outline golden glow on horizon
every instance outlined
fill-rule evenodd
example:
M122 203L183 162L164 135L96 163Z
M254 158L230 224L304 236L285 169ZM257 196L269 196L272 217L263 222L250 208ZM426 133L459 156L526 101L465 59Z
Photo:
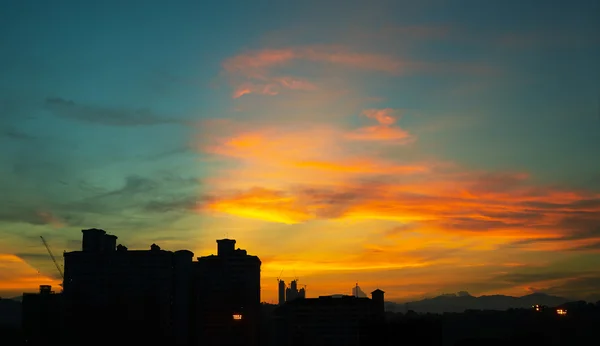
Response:
M0 291L6 292L10 292L10 294L19 295L25 292L37 292L41 284L48 284L58 288L60 280L54 279L40 273L16 255L8 254L0 254Z
M402 281L402 288L386 290L389 297L418 296L447 285L456 286L458 291L469 287L468 277L476 270L485 273L496 266L507 272L533 264L532 260L521 260L519 251L559 251L592 243L595 239L572 241L535 241L559 238L569 234L559 223L571 212L600 212L600 205L577 203L600 195L581 191L569 191L537 186L527 172L494 173L461 169L458 164L431 160L427 162L395 161L377 152L393 145L409 149L410 143L383 140L372 143L368 153L353 145L364 142L346 135L352 131L312 125L306 128L268 126L263 128L244 123L230 123L213 131L207 125L199 150L234 164L233 169L221 169L219 176L210 180L211 198L197 210L234 216L226 223L244 229L245 219L280 224L281 238L244 245L252 253L269 253L263 261L263 295L265 301L276 300L275 278L281 270L298 271L310 281L309 295L344 292L357 277L334 284L328 281L347 274L376 276L380 279L363 280L365 287L395 286ZM402 275L402 279L384 280L387 271L420 271L424 273L445 266L448 274L436 271L435 280ZM511 261L492 259L495 250L524 240ZM506 293L518 295L528 294L529 286L516 285L502 290ZM379 114L379 126L395 124L385 111ZM466 270L464 279L456 280L457 267ZM257 226L252 232L262 233L261 226ZM497 293L497 289L476 293ZM316 279L322 275L332 279ZM331 249L317 244L329 244Z
M396 161L381 153L393 146L413 150L408 142L382 140L371 143L368 151L363 150L363 140L350 137L351 130L313 124L304 128L270 125L265 127L235 122L214 122L219 125L213 132L210 121L203 131L198 149L212 156L233 164L231 169L222 169L210 181L211 198L197 210L233 216L226 223L244 230L245 220L282 225L276 228L283 235L277 240L268 239L243 246L253 253L270 254L263 261L264 300L276 299L276 286L265 278L275 278L283 267L287 271L297 270L310 278L309 294L327 294L346 290L347 283L332 284L325 279L315 279L320 275L343 275L376 275L379 279L365 280L365 287L383 287L382 282L395 286L401 281L403 289L386 289L388 297L427 293L446 285L457 286L456 291L465 289L474 270L488 271L495 266L507 271L529 266L533 260L521 260L522 251L559 251L589 244L600 239L585 239L574 241L539 241L545 239L560 239L571 232L559 225L569 212L600 212L600 206L578 202L600 198L599 194L537 186L528 173L471 171L453 163L431 160L424 162L405 160ZM390 281L384 279L386 271L428 271L448 265L447 274L436 273L436 280L415 278L414 274ZM513 253L512 261L487 259L498 249L523 241ZM397 126L390 110L378 113L370 110L380 118L377 126ZM517 295L528 294L529 287L516 285L503 291ZM468 270L463 282L456 279L457 268ZM246 232L261 232L266 225ZM478 293L496 293L497 289Z

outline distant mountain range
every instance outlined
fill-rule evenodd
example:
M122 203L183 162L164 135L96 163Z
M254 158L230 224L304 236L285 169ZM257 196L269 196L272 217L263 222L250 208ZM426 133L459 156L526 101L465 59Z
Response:
M396 312L405 312L409 309L419 313L428 313L463 312L468 309L487 310L506 310L512 308L528 308L535 304L544 305L552 307L566 303L570 300L562 297L548 295L543 293L536 293L520 297L516 297L501 295L492 295L475 297L466 292L460 292L456 294L446 294L432 298L399 304L400 303L386 302L386 310Z

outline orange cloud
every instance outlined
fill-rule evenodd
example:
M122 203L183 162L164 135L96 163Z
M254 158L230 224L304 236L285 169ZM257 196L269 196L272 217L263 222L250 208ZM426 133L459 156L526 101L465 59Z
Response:
M313 91L319 89L315 84L304 79L295 77L278 75L274 70L297 61L306 61L314 63L324 63L347 67L378 71L396 74L402 72L403 67L408 64L398 59L388 55L368 53L358 53L341 46L314 46L250 51L227 59L223 64L224 69L234 86L233 99L249 94L276 95L285 90L296 90Z
M401 143L411 143L414 139L408 132L401 129L381 125L379 126L372 126L359 129L349 133L345 136L349 139L355 140L374 141L393 141Z
M347 48L339 46L327 46L312 46L295 48L273 49L267 49L247 52L243 54L227 59L223 64L224 69L231 73L240 73L252 78L265 79L264 72L266 69L283 65L294 60L306 60L314 62L324 62L343 65L350 67L395 73L400 72L404 63L398 59L388 55L368 53L357 53L352 51Z
M354 140L371 141L386 141L405 144L413 142L416 139L406 131L400 128L393 126L397 119L397 111L389 108L384 109L370 109L363 111L362 115L377 121L380 125L364 127L353 131L346 134L346 138Z
M245 82L236 87L233 93L233 98L238 98L244 95L254 93L254 94L269 95L276 95L280 93L282 89L311 91L318 89L317 86L305 80L289 77L276 77L278 78L273 78L267 83L261 83Z
M369 118L375 119L382 125L388 126L394 124L396 121L396 110L389 108L383 109L370 109L363 111L363 114Z
M46 276L40 273L35 269L30 266L20 258L11 254L0 254L0 295L9 296L15 296L20 295L24 292L34 292L38 290L39 285L48 284L55 286L58 290L60 281Z
M380 169L389 169L400 171L422 170L427 168L413 164L402 167L396 163L392 164L372 157L363 157L359 154L354 155L350 160L345 158L344 146L347 139L353 139L347 132L330 127L308 125L304 126L276 127L266 127L256 131L233 130L233 134L227 134L203 133L198 137L199 141L194 145L200 150L215 155L234 158L255 164L259 162L276 162L275 166L281 166L322 168L326 170L338 170L348 172L354 170L365 171L374 170L376 166ZM213 125L206 123L205 128Z
M378 220L415 224L419 232L446 232L452 234L486 235L493 244L510 243L522 238L537 239L563 237L569 232L560 224L565 220L586 213L600 212L600 203L583 203L587 200L600 199L600 195L581 191L566 191L536 186L525 173L492 173L461 170L459 166L434 163L400 162L380 158L376 151L370 151L370 157L351 141L346 141L348 132L325 126L310 126L306 128L269 127L249 132L241 132L215 138L211 145L199 146L200 150L237 163L234 169L221 171L221 175L211 182L212 190L211 197L201 209L244 217L288 224L307 223L316 220ZM364 116L377 120L382 128L393 126L396 120L391 109L364 111ZM581 239L581 247L595 238ZM554 242L552 246L566 248L564 243ZM540 249L552 247L536 244Z
M279 89L277 85L273 84L262 84L244 83L239 86L234 90L233 94L233 98L238 98L244 95L254 93L266 95L276 95L279 93Z
M400 165L386 164L382 162L374 162L373 160L363 159L343 162L325 161L302 161L295 164L299 168L308 168L317 170L350 173L371 173L376 174L384 171L389 173L402 174L407 174L428 171L430 168L424 165Z
M222 197L205 205L204 208L211 211L222 212L238 216L258 219L286 224L292 224L302 222L314 218L306 207L298 202L294 197L287 196L276 191L269 190L262 188L254 188L247 191L232 195L227 198Z

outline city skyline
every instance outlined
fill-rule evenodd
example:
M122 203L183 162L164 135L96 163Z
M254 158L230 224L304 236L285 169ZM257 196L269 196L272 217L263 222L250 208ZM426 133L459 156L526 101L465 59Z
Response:
M118 240L132 249L148 249L153 242L168 250L186 249L201 257L215 252L215 239L232 238L261 259L262 301L277 302L277 279L282 271L286 281L298 276L309 297L349 292L357 281L366 293L380 287L388 300L401 301L463 290L475 295L499 293L520 296L539 291L575 299L600 299L600 161L594 159L600 147L600 45L597 1L552 2L510 1L487 5L473 1L341 1L268 4L261 2L189 2L140 4L109 1L93 4L65 0L55 3L12 3L0 12L0 36L7 52L0 60L0 163L0 296L6 297L36 290L58 274L38 236L45 236L56 256L80 248L80 229L96 227L120 236Z

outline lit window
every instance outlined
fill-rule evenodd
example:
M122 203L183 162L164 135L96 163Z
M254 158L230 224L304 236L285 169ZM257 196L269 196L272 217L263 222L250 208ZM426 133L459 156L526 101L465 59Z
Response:
M242 315L240 314L233 314L233 319L236 320L240 320L242 319Z
M565 315L567 314L567 310L563 309L557 309L557 314L560 315Z

